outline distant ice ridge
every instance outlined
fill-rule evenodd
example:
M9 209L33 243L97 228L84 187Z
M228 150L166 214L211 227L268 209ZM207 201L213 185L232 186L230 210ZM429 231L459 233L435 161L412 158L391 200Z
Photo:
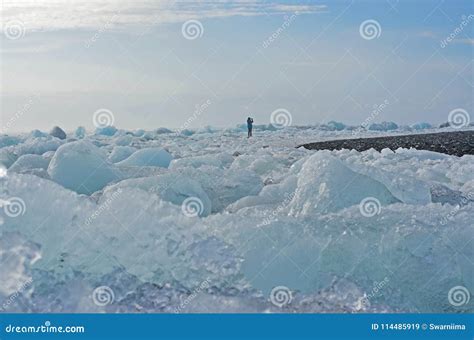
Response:
M253 138L247 139L244 132L206 130L188 137L162 130L151 132L117 130L113 135L80 133L81 137L62 140L36 132L4 139L7 145L0 149L0 155L6 160L0 178L0 260L6 274L0 281L0 307L6 303L5 311L57 312L342 312L404 311L419 312L473 312L472 303L458 307L450 305L446 295L453 286L463 286L474 293L472 239L474 235L474 158L470 156L457 157L420 150L314 151L294 148L303 141L353 136L352 132L334 124L335 129L293 128L255 132ZM96 288L107 285L113 292L113 301L103 306L91 299ZM288 301L280 307L271 301L271 289L278 286L288 287ZM189 216L182 212L187 198L198 202L198 215ZM18 210L12 210L14 198L21 199Z

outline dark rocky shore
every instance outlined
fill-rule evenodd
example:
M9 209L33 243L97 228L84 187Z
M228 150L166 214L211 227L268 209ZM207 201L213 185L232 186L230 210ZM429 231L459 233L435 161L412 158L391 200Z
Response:
M474 155L474 130L472 131L465 131L447 132L394 136L348 139L319 142L305 144L298 146L313 150L329 150L352 149L359 151L363 151L372 148L378 151L387 148L394 150L398 148L415 148L419 150L426 150L458 156L462 156L466 154Z

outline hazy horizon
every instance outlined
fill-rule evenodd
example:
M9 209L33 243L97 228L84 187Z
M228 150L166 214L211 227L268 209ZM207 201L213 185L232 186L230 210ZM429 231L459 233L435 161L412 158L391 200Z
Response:
M94 112L101 109L111 110L115 127L125 129L180 128L201 107L207 103L190 125L191 129L205 126L230 127L244 123L247 116L253 116L256 124L269 124L271 112L282 108L291 113L292 125L313 125L334 120L350 125L360 125L370 116L375 107L386 103L372 122L392 121L406 126L422 121L437 125L447 121L449 112L459 108L471 113L474 107L472 98L474 82L473 56L474 40L472 36L474 21L472 2L348 1L261 2L257 1L156 2L150 1L59 1L44 0L40 1L2 1L1 70L1 133L22 132L38 129L48 131L54 124L70 131L81 125L92 130Z

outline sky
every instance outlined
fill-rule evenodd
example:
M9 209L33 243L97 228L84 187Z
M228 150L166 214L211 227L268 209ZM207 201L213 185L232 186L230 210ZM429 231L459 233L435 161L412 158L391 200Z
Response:
M369 119L375 122L390 121L409 125L420 121L438 124L447 121L451 110L463 109L472 116L474 91L474 2L458 0L295 1L222 1L39 0L33 1L3 0L1 9L0 64L1 133L36 130L49 131L55 124L69 131L81 126L94 129L94 112L109 112L116 127L126 129L169 127L199 128L204 126L229 127L244 123L248 115L254 117L255 124L268 124L273 111L284 110L290 113L292 125L313 125L333 120L359 126Z

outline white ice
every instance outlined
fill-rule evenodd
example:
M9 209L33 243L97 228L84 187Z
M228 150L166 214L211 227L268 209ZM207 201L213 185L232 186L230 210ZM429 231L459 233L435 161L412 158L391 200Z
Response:
M82 139L61 140L39 132L14 136L0 136L0 161L3 166L0 178L0 260L2 267L0 302L6 311L31 312L282 312L473 312L472 303L457 308L448 303L447 295L451 287L463 286L474 292L473 250L474 224L474 156L458 157L420 150L312 151L295 147L302 143L340 138L353 138L354 130L334 122L323 126L277 129L264 125L255 129L253 138L247 139L242 127L221 130L208 128L178 134L166 129L130 132L111 128L88 133L80 129L67 135ZM281 308L270 302L269 294L275 286L285 286L292 291L292 302ZM97 306L90 297L97 286L108 286L114 291L114 302L106 306ZM199 203L197 213L189 217L183 208L190 199ZM389 134L415 133L418 128L433 132L427 125L398 129ZM387 131L357 131L362 136L381 136ZM370 210L361 204L366 198L375 199Z

